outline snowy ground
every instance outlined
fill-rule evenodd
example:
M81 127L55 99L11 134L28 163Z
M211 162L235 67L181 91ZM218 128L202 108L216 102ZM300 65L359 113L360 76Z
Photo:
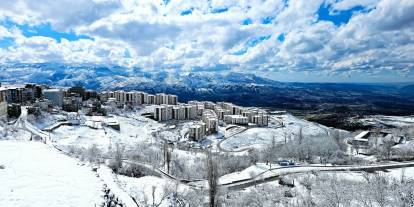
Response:
M64 146L77 146L88 147L92 145L96 145L102 149L108 149L108 147L116 143L120 143L124 145L128 148L128 146L135 146L136 143L142 143L146 142L149 143L154 142L154 138L151 133L163 127L163 125L148 119L141 121L131 118L116 116L116 118L119 122L121 127L120 131L114 130L112 128L106 127L98 129L94 129L86 126L62 126L58 128L51 133L51 138L55 141L57 145Z
M6 140L29 140L31 137L31 133L28 132L20 129L20 128L13 126L0 126L0 141L1 139ZM7 128L7 133L6 131Z
M1 206L17 206L22 207L26 206L35 207L41 207L48 206L52 207L83 206L97 206L103 201L102 196L102 189L103 183L89 167L81 165L75 160L57 152L46 145L38 142L14 141L0 141L0 165L4 165L4 169L0 169L0 196Z
M410 179L414 179L414 167L406 167L408 168L403 168L391 169L384 171L377 172L383 175L388 176L398 180L402 178L402 177ZM363 174L359 172L320 172L320 175L323 175L334 174L338 176L338 178L344 179L352 181L363 182L364 180Z
M329 128L315 123L300 119L288 114L289 115L273 116L270 119L274 119L284 123L285 127L278 127L280 128L273 127L251 128L243 132L233 136L222 142L221 147L226 150L241 150L254 147L262 147L270 144L274 136L276 142L281 142L285 140L285 136L288 141L291 137L292 138L298 134L301 128L304 136L326 136L329 132Z
M370 116L364 119L361 119L361 121L365 122L365 123L374 125L377 124L382 124L389 125L397 127L411 126L414 125L414 116L390 116L377 115L373 116Z
M51 114L46 112L42 112L42 116L38 118L36 118L32 115L28 115L27 118L29 122L35 126L40 129L46 128L46 127L50 126L59 121L65 120L67 119L66 115L60 114Z
M270 166L265 164L266 163L258 163L255 165L253 165L239 172L236 172L224 175L220 177L218 183L221 184L231 183L237 181L250 179L256 176L269 170L270 168ZM273 165L272 168L279 167L279 165Z
M168 182L164 179L158 177L150 176L146 176L139 178L134 178L123 176L118 176L119 184L130 196L134 197L138 204L145 205L145 206L153 203L158 204L162 207L165 206L169 206L169 201L167 197L171 196L171 195L176 188L178 192L183 192L189 190L189 187L181 184L177 184L170 182ZM154 196L152 195L154 191Z

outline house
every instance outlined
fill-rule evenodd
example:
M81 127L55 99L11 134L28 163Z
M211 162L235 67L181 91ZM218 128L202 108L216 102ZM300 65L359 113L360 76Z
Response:
M404 142L405 138L402 136L397 135L392 133L392 132L382 130L382 131L375 130L377 131L371 130L373 131L363 131L358 134L353 138L351 144L352 142L353 147L357 150L357 153L368 154L370 154L370 149L383 145L386 143L390 143L390 142L394 145Z

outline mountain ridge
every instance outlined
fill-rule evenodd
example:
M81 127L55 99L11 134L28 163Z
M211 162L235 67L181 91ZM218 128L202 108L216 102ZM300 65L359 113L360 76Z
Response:
M281 109L304 110L319 110L338 105L355 106L352 110L361 111L365 113L408 114L414 114L414 96L409 95L412 90L412 85L401 86L397 84L368 84L346 83L290 83L280 82L252 74L233 72L211 72L201 71L180 73L176 71L169 72L165 71L146 71L139 68L129 68L118 66L111 66L75 64L60 64L56 63L28 64L4 64L0 66L0 81L15 83L32 83L45 84L64 87L79 85L89 89L102 90L140 90L152 93L157 93L161 92L177 94L182 102L193 100L228 101L245 106L257 106Z

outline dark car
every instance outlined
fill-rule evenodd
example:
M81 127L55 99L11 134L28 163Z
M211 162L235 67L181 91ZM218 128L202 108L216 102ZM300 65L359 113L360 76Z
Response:
M289 166L294 165L296 164L292 161L288 160L282 160L277 163L281 166Z

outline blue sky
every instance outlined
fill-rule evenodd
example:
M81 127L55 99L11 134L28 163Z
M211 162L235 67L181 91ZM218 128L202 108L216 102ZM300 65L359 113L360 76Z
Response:
M0 62L48 62L108 64L142 68L146 70L175 70L187 72L208 68L213 73L215 68L222 73L224 64L225 70L259 74L280 81L333 82L383 82L414 81L414 14L414 1L370 0L317 0L313 1L299 0L254 0L243 2L232 0L182 1L174 0L167 1L157 0L109 0L99 1L77 0L61 2L43 0L36 2L25 0L12 1L6 0L0 4Z

